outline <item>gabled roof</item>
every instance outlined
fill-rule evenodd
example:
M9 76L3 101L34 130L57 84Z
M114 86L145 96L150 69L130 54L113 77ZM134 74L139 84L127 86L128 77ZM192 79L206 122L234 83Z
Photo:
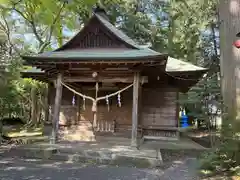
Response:
M79 37L83 34L85 29L87 29L87 27L91 25L92 21L94 21L96 18L98 22L111 33L114 37L115 38L119 39L121 42L122 43L127 45L133 49L141 49L141 47L133 40L123 32L115 27L112 23L109 22L109 19L106 19L103 15L93 12L93 14L92 16L81 30L67 42L60 47L55 50L55 51L59 51L64 50L67 46L68 45L73 41Z
M78 33L69 41L61 47L53 51L34 55L22 56L23 59L26 60L26 64L33 65L36 61L41 62L45 62L55 60L53 61L59 62L71 60L72 63L73 59L75 61L90 60L94 61L103 60L101 61L110 60L123 60L127 61L135 59L135 60L140 61L149 58L156 61L163 61L167 59L167 55L152 50L148 48L143 48L140 46L133 40L120 30L116 28L113 24L111 24L104 14L102 14L95 12L86 25L82 30ZM92 28L97 28L95 26L99 26L100 30L104 31L104 35L109 39L116 42L116 47L108 47L104 46L104 47L99 46L95 47L90 46L85 48L79 45L80 41L82 42L87 32ZM99 33L97 29L96 34ZM97 22L97 24L92 24Z
M100 14L95 12L86 25L82 30L63 46L55 50L56 51L46 52L30 56L22 56L27 65L36 65L37 67L41 67L42 70L35 68L26 70L22 73L26 75L26 77L32 77L36 76L39 78L44 78L46 74L44 70L48 70L49 68L48 63L82 63L88 63L87 61L95 63L106 61L109 63L109 61L116 63L123 62L127 62L137 64L137 63L148 62L147 60L151 60L151 62L156 62L156 64L162 64L163 68L165 67L165 71L171 74L181 72L185 73L190 72L197 72L194 74L203 74L207 69L196 66L190 63L175 59L170 57L166 54L160 53L145 47L145 48L139 45L133 40L124 33L111 24L104 14ZM117 40L117 45L120 43L121 45L115 47L94 47L90 46L86 48L79 45L79 39L83 40L86 34L90 28L87 27L95 27L100 25L99 29L105 31L104 34L105 35L112 40ZM98 38L96 38L95 30L93 30L93 34L91 34L94 41ZM93 23L97 21L97 25ZM96 26L90 26L94 24ZM100 33L97 30L96 33ZM55 67L54 70L58 70Z

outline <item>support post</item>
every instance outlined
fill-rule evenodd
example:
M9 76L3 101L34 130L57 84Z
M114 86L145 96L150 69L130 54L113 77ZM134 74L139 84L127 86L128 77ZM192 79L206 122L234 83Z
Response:
M176 123L177 129L176 136L177 134L177 139L179 139L180 135L180 129L181 127L179 117L179 108L180 110L179 105L179 91L177 88L176 95Z
M50 105L49 101L50 97L49 94L50 96L49 88L49 84L47 84L44 94L44 119L45 123L49 121L49 103Z
M34 85L31 89L31 123L35 125L37 122L37 107L38 109L37 104L37 90L35 86Z
M57 77L56 86L56 91L55 100L53 116L52 123L52 143L55 144L57 140L58 136L57 137L59 122L59 118L61 105L62 93L62 83L61 85L62 78L62 74L59 73Z
M131 142L131 146L136 147L137 147L138 143L137 142L137 138L138 122L138 101L139 93L140 77L139 72L136 72L134 75L133 92L133 100L132 117L132 131Z

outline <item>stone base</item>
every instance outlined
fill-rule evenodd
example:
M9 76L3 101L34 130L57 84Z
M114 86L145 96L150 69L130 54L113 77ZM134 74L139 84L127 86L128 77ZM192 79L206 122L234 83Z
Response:
M25 158L33 158L46 159L58 161L62 161L78 163L86 162L89 163L96 163L112 165L125 166L141 168L153 168L158 166L162 164L162 159L157 158L151 157L147 156L150 152L139 151L134 149L130 150L128 146L126 151L121 153L106 149L104 150L95 150L83 149L79 150L75 153L72 152L65 149L59 149L53 146L49 145L49 147L46 146L41 148L37 147L20 148L18 151L21 151L21 156ZM152 151L151 155L152 154L156 151Z
M84 121L80 123L78 124L80 125L75 125L68 127L62 127L59 133L61 138L61 140L72 141L95 141L95 136L92 127L91 123L88 121Z

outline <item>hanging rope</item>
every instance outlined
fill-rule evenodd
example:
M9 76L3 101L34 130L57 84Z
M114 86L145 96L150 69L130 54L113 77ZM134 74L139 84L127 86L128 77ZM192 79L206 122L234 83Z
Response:
M128 89L134 85L132 84L114 93L110 94L106 96L97 98L97 101L106 99L107 96L109 98L115 96Z
M106 98L109 98L117 95L130 88L134 85L132 84L118 91L108 95L101 97L99 97L95 99L89 96L87 96L83 94L78 92L71 88L67 85L65 83L61 82L61 84L74 93L86 99L88 99L94 102L96 102L102 100L106 100Z
M62 82L61 83L61 84L74 93L86 99L88 99L92 101L95 101L95 99L89 96L87 96L78 92L71 88L67 85Z

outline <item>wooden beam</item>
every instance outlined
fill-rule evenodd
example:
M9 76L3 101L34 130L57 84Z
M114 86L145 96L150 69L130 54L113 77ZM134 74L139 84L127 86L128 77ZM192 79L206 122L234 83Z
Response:
M95 71L98 72L99 74L99 76L104 77L132 77L134 73L134 72L130 70L128 71ZM88 77L92 77L92 74L94 71L65 71L64 77L66 73L67 78L68 77L81 76Z
M132 77L117 77L113 78L107 77L98 77L98 82L115 83L115 82L128 83L132 83L134 82L134 78ZM66 77L62 80L65 82L96 82L96 79L90 77L86 77L81 76L77 77ZM141 83L147 83L148 81L148 77L146 76L141 76L143 77L139 77L140 84Z
M133 100L132 117L132 129L131 144L133 147L137 147L138 146L137 139L138 122L138 106L139 98L138 100L139 94L140 78L140 77L139 73L135 73L134 76L133 93Z
M55 99L54 110L52 124L52 143L55 144L57 140L58 137L57 132L58 134L59 118L61 105L62 93L62 85L61 83L62 79L62 75L60 72L57 77L56 84L56 92Z

